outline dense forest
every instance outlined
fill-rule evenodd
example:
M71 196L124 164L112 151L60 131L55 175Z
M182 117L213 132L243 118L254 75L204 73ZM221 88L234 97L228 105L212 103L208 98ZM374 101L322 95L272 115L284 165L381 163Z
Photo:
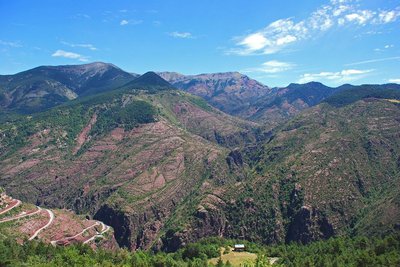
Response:
M0 266L144 266L211 266L209 259L219 257L221 249L233 246L238 241L215 238L208 238L186 246L176 252L172 253L142 251L130 252L124 249L119 249L115 251L99 250L94 251L89 246L80 244L66 247L55 247L41 242L26 242L22 245L7 239L0 240ZM263 246L245 241L247 251L257 254L257 259L252 262L243 262L242 266L271 266L268 257L277 257L278 261L272 266L400 266L400 234L398 233L382 238L374 238L358 237L352 238L342 237L332 238L328 240L315 242L305 245L295 243L275 246ZM232 266L229 262L219 260L216 266Z

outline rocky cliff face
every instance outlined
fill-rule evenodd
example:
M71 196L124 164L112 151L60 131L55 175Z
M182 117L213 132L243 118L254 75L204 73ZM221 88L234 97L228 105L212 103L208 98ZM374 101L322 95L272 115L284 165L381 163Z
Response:
M327 239L335 234L334 232L333 225L329 223L326 217L320 212L314 208L306 206L303 206L294 216L293 220L289 226L288 231L286 237L286 242L290 242L294 241L300 242L306 244L312 241L323 239Z
M209 103L221 110L230 114L235 114L244 109L247 109L254 101L270 92L270 88L244 75L237 72L218 73L194 75L183 75L175 73L164 72L158 74L162 77L178 88L206 99Z

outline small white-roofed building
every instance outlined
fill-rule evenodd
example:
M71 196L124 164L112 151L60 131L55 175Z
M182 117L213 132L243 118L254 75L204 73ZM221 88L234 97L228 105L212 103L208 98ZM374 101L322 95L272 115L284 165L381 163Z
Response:
M234 251L236 252L240 252L245 251L245 245L243 244L235 244L234 247Z

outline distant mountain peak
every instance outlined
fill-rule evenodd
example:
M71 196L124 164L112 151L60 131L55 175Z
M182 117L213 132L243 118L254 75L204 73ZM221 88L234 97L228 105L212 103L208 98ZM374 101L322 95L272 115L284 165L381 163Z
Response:
M134 80L125 85L131 87L135 86L140 87L157 87L174 88L171 84L161 77L156 73L152 71L149 71L140 76Z

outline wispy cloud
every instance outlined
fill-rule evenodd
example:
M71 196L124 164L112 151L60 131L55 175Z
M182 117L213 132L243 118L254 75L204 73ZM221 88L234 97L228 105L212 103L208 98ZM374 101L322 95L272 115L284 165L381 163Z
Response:
M400 78L396 78L394 79L388 79L388 82L391 83L396 83L400 84Z
M355 0L332 0L329 4L322 6L315 11L311 13L309 17L303 20L296 21L292 18L286 18L277 20L271 23L262 29L244 36L234 38L236 41L236 47L226 51L227 54L247 55L262 54L272 54L280 51L287 46L300 41L308 39L316 35L327 31L335 26L340 27L351 25L364 26L368 24L373 25L390 23L396 21L400 15L400 7L393 10L367 10L359 9L359 5L354 4Z
M91 19L91 17L87 14L81 13L79 13L75 15L74 14L73 18L78 19Z
M12 47L16 48L21 47L22 47L21 43L19 42L15 42L0 40L0 45Z
M120 21L120 25L122 26L129 25L137 25L143 23L143 21L141 20L128 20L124 19Z
M171 32L167 34L175 38L188 39L192 39L195 37L189 32L180 32L174 31L176 32Z
M384 48L375 48L374 51L379 52L386 51L384 50L392 48L395 46L392 44L388 44L384 46L382 47Z
M85 56L78 54L79 53L70 52L62 50L56 50L52 55L52 57L60 57L72 59L76 59L82 62L87 62L88 60L89 59Z
M99 50L92 44L78 44L70 43L63 41L61 43L68 46L72 47L76 48L74 47L86 48L93 51Z
M396 21L399 16L400 18L400 8L397 8L397 9L389 11L381 11L378 15L378 16L375 21L375 22L382 23L388 23Z
M290 70L297 65L294 64L289 62L283 62L275 60L271 60L271 61L264 62L260 67L255 68L251 68L243 70L243 72L252 73L267 73L269 74L278 73Z
M324 82L326 81L336 83L340 83L352 81L360 79L365 77L367 74L372 72L374 70L367 70L349 69L348 69L336 72L330 72L310 73L306 73L301 75L299 80L297 81L300 83L305 83L313 81L317 81Z
M397 57L389 57L376 59L372 59L363 61L356 62L345 64L345 66L350 66L366 64L371 63L386 61L396 60L400 60L400 56L395 56Z

